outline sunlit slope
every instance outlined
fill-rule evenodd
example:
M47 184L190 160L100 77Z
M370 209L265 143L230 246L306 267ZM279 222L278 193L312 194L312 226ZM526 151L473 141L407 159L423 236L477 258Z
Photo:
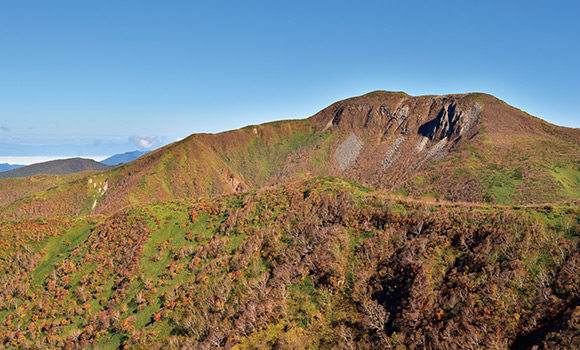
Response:
M7 349L162 349L205 348L247 349L410 348L419 343L428 348L463 349L465 344L475 344L480 348L525 348L577 349L580 344L579 272L580 256L578 251L580 211L577 205L506 208L499 206L439 205L393 200L347 180L335 178L316 178L306 181L214 199L157 202L128 208L109 216L72 219L31 220L3 222L0 227L3 290L0 295L0 345Z
M47 215L72 216L93 213L110 213L127 205L161 199L205 197L245 191L249 189L305 177L314 174L323 174L328 172L326 164L334 135L330 133L321 133L312 126L309 120L277 122L214 135L198 134L150 153L132 162L103 173L95 174L18 199L0 210L7 218L36 217Z
M38 175L29 177L0 179L0 205L15 201L20 198L33 194L37 192L44 191L53 187L63 185L80 178L82 178L88 175L88 173L75 173L77 174L63 175Z

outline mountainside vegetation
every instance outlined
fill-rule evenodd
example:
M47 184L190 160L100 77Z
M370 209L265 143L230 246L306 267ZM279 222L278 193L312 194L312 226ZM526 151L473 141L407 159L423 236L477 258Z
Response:
M88 173L81 172L67 175L37 175L28 177L8 178L0 180L0 205L13 202L20 198L35 194L59 186L63 186L63 188L67 188L69 183L80 178L84 178Z
M134 161L96 175L89 174L55 186L35 186L35 191L15 189L8 200L0 200L0 216L6 218L26 218L96 214L111 214L126 206L157 199L206 198L295 181L313 176L338 176L351 179L372 188L419 198L499 204L535 204L574 200L580 198L580 130L552 125L510 106L490 95L476 93L457 95L413 97L401 92L375 92L338 102L307 119L282 121L253 126L218 134L197 134L149 153ZM1 189L6 180L0 180Z
M2 289L0 293L0 346L5 349L330 349L526 349L539 348L577 349L580 345L580 253L578 249L580 230L579 204L528 206L475 205L403 200L381 194L348 180L337 178L314 178L304 181L211 199L163 201L129 207L108 216L5 221L0 226Z
M554 126L484 94L409 97L406 93L379 91L333 104L308 119L279 121L216 134L196 134L108 170L0 179L0 350L112 349L359 349L580 349L580 130Z

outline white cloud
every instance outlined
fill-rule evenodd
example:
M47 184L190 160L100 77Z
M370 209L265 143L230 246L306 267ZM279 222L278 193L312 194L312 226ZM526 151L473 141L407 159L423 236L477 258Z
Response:
M159 144L160 141L158 137L149 135L144 135L140 136L131 136L129 139L132 143L139 147L143 149L146 149L151 148Z

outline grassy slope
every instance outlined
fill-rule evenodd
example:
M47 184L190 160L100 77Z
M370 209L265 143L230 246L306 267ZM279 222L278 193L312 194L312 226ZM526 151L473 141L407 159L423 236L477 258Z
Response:
M79 173L66 175L39 175L23 178L14 178L0 179L0 205L14 201L20 198L28 196L38 192L44 191L53 187L62 185L83 177L87 176L87 172L83 173Z
M239 349L270 348L288 349L379 348L425 344L431 347L459 348L469 342L484 348L493 346L519 348L542 344L550 348L577 348L580 341L576 330L580 317L578 281L580 217L578 206L521 207L438 205L389 199L347 180L336 178L316 178L302 182L209 200L160 202L128 208L112 216L3 222L0 227L3 267L1 278L7 287L0 294L0 344L9 349L36 348L51 349L88 347L145 349L194 347L200 344Z
M125 206L160 199L213 196L270 185L315 174L324 174L330 158L330 145L334 139L334 134L318 134L308 120L284 121L249 127L216 135L198 134L153 152L133 162L100 174L92 174L46 190L47 185L27 196L4 206L0 212L6 218L36 217L44 215L71 216L95 213L111 213ZM104 182L108 181L108 190L104 192ZM93 212L94 201L98 204ZM238 183L243 184L236 189Z

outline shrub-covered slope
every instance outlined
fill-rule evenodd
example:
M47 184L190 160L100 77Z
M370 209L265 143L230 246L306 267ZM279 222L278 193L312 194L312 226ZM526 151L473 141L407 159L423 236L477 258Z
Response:
M275 122L217 134L195 134L183 140L150 153L132 162L97 175L91 175L60 186L25 195L13 196L14 200L0 208L0 215L7 218L38 217L44 215L110 214L128 205L157 199L198 198L239 192L298 180L318 175L329 175L345 177L376 189L400 192L418 197L430 197L458 201L516 204L553 202L580 198L580 131L552 125L524 113L489 95L475 94L415 97L400 93L379 91L335 103L308 119Z
M535 346L553 349L577 349L580 345L580 253L578 249L580 212L577 205L528 207L474 206L393 200L347 180L336 178L316 178L305 181L212 199L160 202L127 208L112 215L69 219L6 221L0 225L2 291L0 295L0 346L7 349L218 349L466 349L531 349Z

